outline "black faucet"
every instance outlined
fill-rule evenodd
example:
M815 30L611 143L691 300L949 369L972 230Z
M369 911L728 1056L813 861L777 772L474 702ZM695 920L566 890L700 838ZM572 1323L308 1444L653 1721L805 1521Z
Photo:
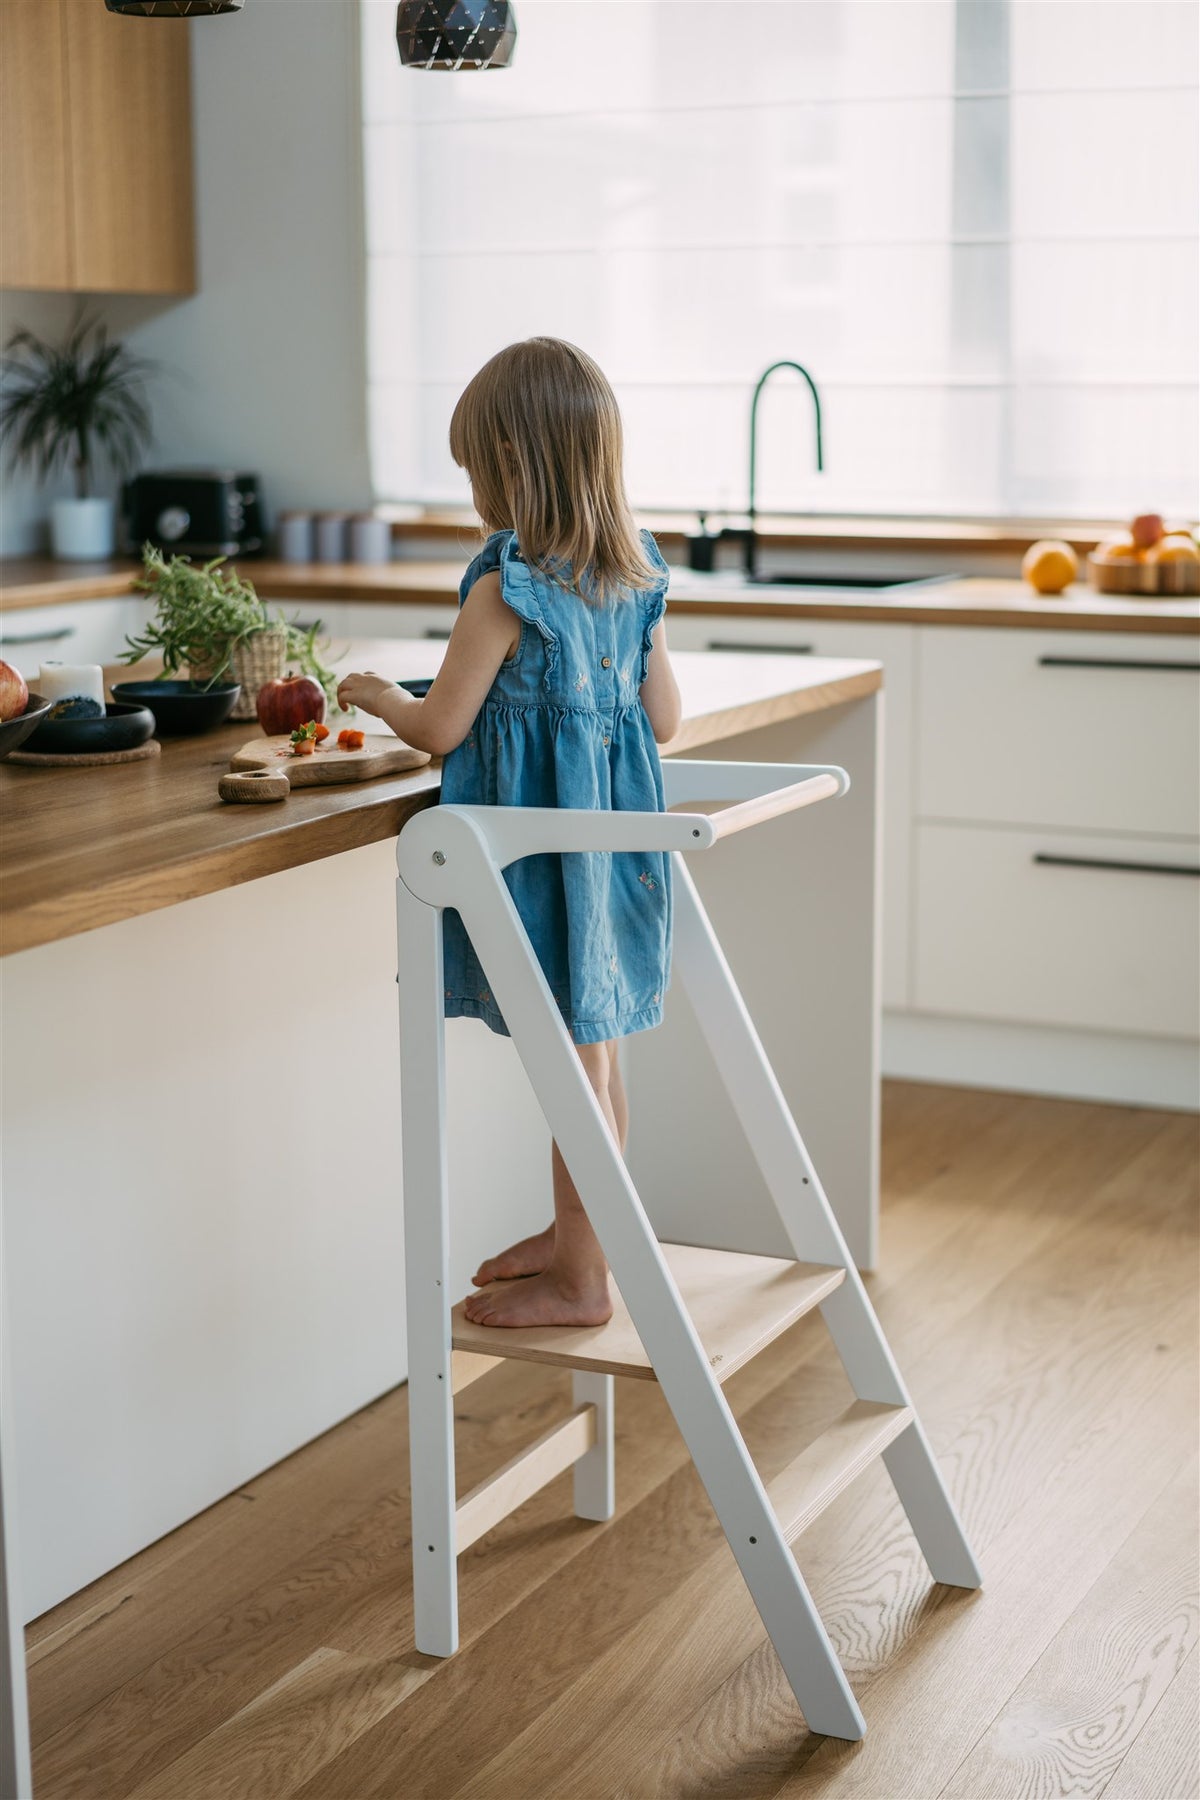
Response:
M815 420L816 466L819 472L823 470L822 423L820 396L815 381L807 369L795 361L784 359L771 364L759 379L754 389L751 405L749 450L748 509L748 529L743 532L728 532L721 535L738 536L744 541L744 571L748 580L757 580L756 490L757 480L757 419L760 397L771 376L778 370L785 368L794 369L807 383L813 399Z

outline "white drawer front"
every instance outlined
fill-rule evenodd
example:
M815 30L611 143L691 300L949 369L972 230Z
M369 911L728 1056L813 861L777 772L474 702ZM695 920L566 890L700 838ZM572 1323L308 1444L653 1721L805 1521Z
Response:
M918 1010L959 1016L1194 1038L1200 1028L1200 876L1082 866L1091 861L1196 869L1200 863L1200 844L924 823L916 831L914 1000Z
M363 639L378 638L423 639L444 640L448 638L458 613L457 605L450 603L445 605L414 603L358 602L348 608L352 636Z
M20 609L0 614L0 657L22 672L30 686L35 688L41 662L54 660L72 664L111 664L117 660L128 634L135 634L152 612L149 600L133 596L102 598L69 603L60 606Z
M909 932L912 708L913 626L814 620L774 620L722 614L707 616L683 614L669 617L669 640L673 649L769 652L872 659L884 664L884 811L882 1000L886 1009L909 1006Z
M917 812L920 817L1185 836L1197 833L1200 810L1200 640L1169 636L921 627L917 636Z

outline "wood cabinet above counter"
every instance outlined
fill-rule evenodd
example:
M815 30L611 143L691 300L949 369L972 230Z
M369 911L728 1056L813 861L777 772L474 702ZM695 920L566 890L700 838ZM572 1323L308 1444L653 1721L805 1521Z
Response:
M970 577L892 590L799 591L783 586L745 587L673 570L669 604L674 615L732 613L744 618L805 619L1130 632L1200 635L1200 604L1195 599L1155 600L1097 594L1082 582L1058 598L1039 598L1022 581L987 577ZM447 605L456 602L459 578L471 551L467 547L461 560L402 560L380 565L291 564L269 559L245 561L242 569L263 598L297 602ZM74 565L43 558L0 559L0 612L131 593L139 570L133 560Z
M0 287L97 293L189 294L195 290L189 38L187 22L110 15L100 0L3 0L0 10L0 207L3 218Z

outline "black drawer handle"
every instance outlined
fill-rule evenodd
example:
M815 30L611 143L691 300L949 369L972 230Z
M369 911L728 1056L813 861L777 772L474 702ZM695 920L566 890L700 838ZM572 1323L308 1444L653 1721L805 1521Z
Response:
M451 629L440 627L427 627L422 633L423 640L448 641L451 636Z
M706 645L707 651L733 653L795 655L814 654L814 646L810 644L796 645L766 642L758 643L729 640L709 640Z
M1170 672L1200 672L1200 662L1063 656L1046 655L1038 658L1041 667L1119 669Z
M32 632L11 635L7 634L0 635L0 648L15 647L37 643L57 642L75 635L77 627L65 626L53 630Z
M1064 867L1083 868L1173 876L1200 877L1200 867L1142 862L1113 859L1089 858L1039 853L1035 853L1032 859L1035 864Z

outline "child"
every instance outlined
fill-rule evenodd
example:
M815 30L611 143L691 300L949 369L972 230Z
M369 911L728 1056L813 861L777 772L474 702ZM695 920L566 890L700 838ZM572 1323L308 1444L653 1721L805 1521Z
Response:
M471 381L456 406L450 429L451 454L470 476L475 507L491 535L460 583L460 612L437 680L421 701L374 674L351 674L339 685L338 701L378 715L408 743L443 757L442 802L661 811L663 790L657 746L678 732L681 705L662 626L668 572L649 533L637 534L623 487L621 418L609 383L588 355L559 339L534 338L500 351ZM527 857L505 870L506 881L610 1130L623 1152L628 1118L615 1040L660 1023L670 964L671 898L669 860L664 854L588 854ZM612 1313L605 1259L556 1144L552 1152L554 1223L480 1265L466 1312L475 1322L499 1327L602 1324ZM445 1014L480 1018L498 1033L507 1031L457 914L445 913Z

